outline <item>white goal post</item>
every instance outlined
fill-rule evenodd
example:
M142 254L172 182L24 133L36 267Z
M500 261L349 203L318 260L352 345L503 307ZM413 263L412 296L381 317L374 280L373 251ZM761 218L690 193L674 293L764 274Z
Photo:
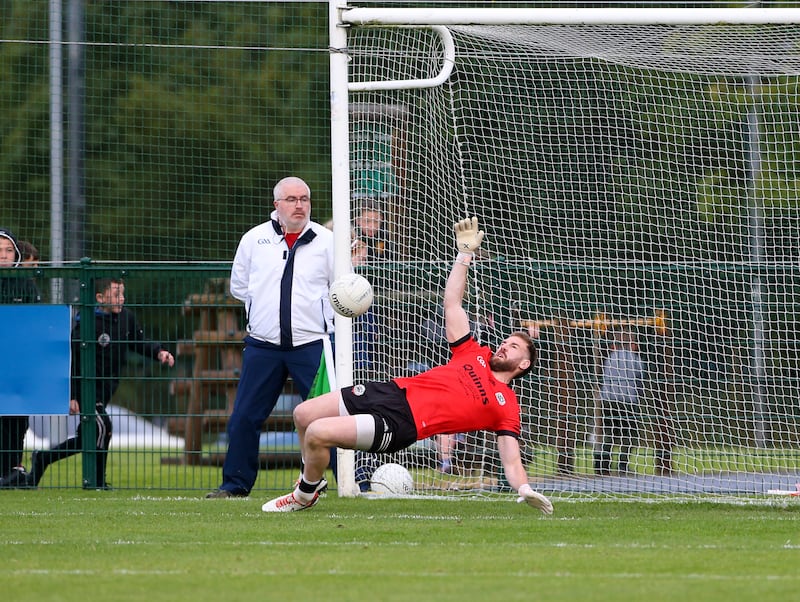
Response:
M478 339L492 345L515 330L525 329L539 340L540 360L537 370L515 386L523 409L523 450L534 487L556 496L764 495L771 491L795 491L800 478L800 378L800 322L795 298L800 288L800 8L697 9L663 8L548 9L390 8L357 7L330 0L332 202L337 274L351 271L356 219L364 208L382 213L387 255L355 266L376 284L376 302L367 320L336 319L336 369L338 385L410 374L447 360L439 308L443 282L452 257L452 222L467 214L481 217L488 243L471 274L466 302ZM339 451L338 494L351 497L367 489L371 469L386 460L404 464L414 476L417 493L487 495L507 490L490 433L464 433L423 442L390 458ZM631 342L645 366L636 401L613 402L602 372L611 350Z
M646 25L710 25L733 24L795 24L798 19L799 8L359 8L333 3L340 14L340 25L358 25L362 26L393 25L405 26L418 25Z

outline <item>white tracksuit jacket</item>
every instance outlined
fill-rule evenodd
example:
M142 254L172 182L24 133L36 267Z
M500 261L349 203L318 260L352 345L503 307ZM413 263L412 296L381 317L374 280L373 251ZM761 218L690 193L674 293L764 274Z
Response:
M238 246L231 271L230 288L231 294L244 303L248 321L247 330L251 336L276 345L281 345L280 326L281 296L286 295L285 284L282 291L282 278L291 253L273 211L271 220L254 227L243 235ZM296 347L318 340L333 332L333 311L328 300L328 291L333 278L333 233L322 225L310 221L294 245L294 269L291 290L291 322L292 346ZM301 243L302 238L308 235L310 229L315 235L310 242Z

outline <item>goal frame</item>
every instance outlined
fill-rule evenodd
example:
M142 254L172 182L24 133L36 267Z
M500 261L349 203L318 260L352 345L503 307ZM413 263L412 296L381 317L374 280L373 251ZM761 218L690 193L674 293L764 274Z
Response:
M800 8L490 8L393 8L353 7L338 0L329 0L330 83L332 185L332 209L335 252L334 273L338 276L352 271L350 248L351 201L350 192L349 92L379 89L407 89L439 86L446 81L452 68L453 50L447 26L466 25L708 25L715 24L744 25L793 24L800 23ZM444 53L442 69L438 76L425 80L366 82L350 81L348 67L348 33L351 27L428 27L435 31L442 42ZM352 321L337 314L335 319L336 347L335 352L337 386L351 385L353 378ZM338 496L354 497L360 493L355 478L354 451L339 449L337 470Z

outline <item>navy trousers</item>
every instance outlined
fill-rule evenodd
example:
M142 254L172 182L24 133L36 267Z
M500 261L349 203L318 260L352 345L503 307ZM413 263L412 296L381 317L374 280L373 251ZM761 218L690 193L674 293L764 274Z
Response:
M259 441L262 425L273 410L290 374L301 398L306 399L319 366L324 344L319 341L289 350L282 350L275 345L246 337L243 354L242 369L233 411L227 425L228 449L223 467L223 481L220 488L238 494L249 494L256 481L259 464Z

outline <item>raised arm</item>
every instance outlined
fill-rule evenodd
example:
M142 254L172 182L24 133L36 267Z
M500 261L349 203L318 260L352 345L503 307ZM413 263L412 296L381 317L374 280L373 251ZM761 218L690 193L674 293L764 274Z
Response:
M449 342L455 342L469 334L469 318L463 307L463 297L466 285L467 273L475 251L479 248L484 236L484 232L478 229L478 217L471 217L457 222L454 226L458 253L452 267L446 283L443 302L444 310L446 337Z

